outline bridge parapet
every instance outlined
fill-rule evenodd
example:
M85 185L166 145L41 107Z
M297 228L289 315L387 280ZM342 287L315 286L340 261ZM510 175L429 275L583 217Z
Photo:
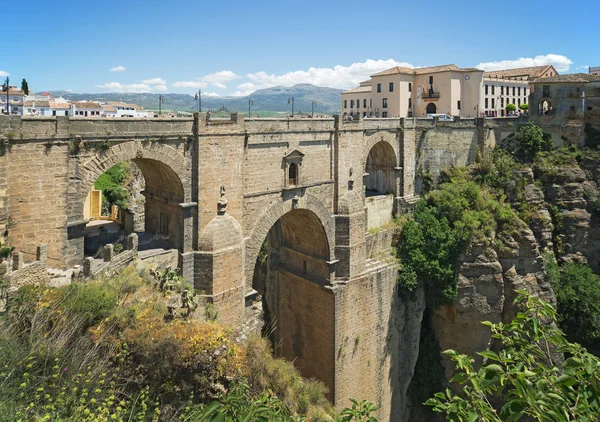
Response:
M192 133L193 119L189 118L183 119L139 119L117 118L84 118L0 116L0 136L13 140L35 140L39 139L50 140L68 139L74 136L93 139L100 138L166 138L189 137Z

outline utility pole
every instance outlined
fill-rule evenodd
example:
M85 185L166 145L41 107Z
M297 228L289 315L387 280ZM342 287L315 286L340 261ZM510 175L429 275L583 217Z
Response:
M197 94L196 92L195 99L199 102L198 105L198 111L200 112L202 111L201 98L201 90L200 88Z
M248 117L251 117L251 105L255 104L254 103L253 100L249 99L248 102L249 103L248 110Z
M317 103L314 101L312 101L312 107L311 118L314 118L314 110L317 106Z
M294 117L294 97L290 97L289 99L288 97L288 104L292 103L291 104L292 106L292 110L291 117Z
M159 95L159 114L162 114L162 102L163 104L165 99L163 95Z

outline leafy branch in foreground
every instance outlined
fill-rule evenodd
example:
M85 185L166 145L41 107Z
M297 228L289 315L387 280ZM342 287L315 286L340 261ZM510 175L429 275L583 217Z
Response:
M457 374L452 381L463 386L463 393L459 396L447 389L445 393L437 393L425 403L437 412L445 413L449 421L487 422L529 420L545 422L577 421L582 422L597 421L600 414L600 360L586 351L580 345L568 342L563 332L556 327L556 312L551 305L538 298L531 296L525 291L517 291L518 295L515 301L522 309L509 324L484 322L492 330L492 337L500 341L504 347L498 352L487 350L478 354L486 360L479 370L475 369L473 357L450 350L445 352L456 364ZM565 360L561 359L560 354L564 354ZM501 401L499 406L492 405Z

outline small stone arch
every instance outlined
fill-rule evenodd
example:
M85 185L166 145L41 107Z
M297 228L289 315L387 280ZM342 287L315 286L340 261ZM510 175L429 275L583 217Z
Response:
M392 193L396 196L400 195L396 181L399 161L398 142L395 134L387 133L384 135L379 134L373 136L367 141L363 155L361 165L365 175L367 175L363 182L365 188L369 188L369 183L373 183L372 179L384 177L388 182L382 193ZM382 168L370 174L368 167L374 164ZM374 157L378 159L378 163L372 163ZM376 172L385 174L375 174Z
M435 114L437 111L437 107L435 103L431 102L427 104L426 110L426 114Z
M260 249L270 230L281 217L290 212L296 209L303 209L311 211L315 214L323 227L328 245L328 259L333 261L335 254L335 233L334 229L335 225L333 216L326 206L315 196L311 194L306 194L302 197L297 199L285 200L281 199L276 202L266 209L250 231L245 243L246 283L247 288L251 287L255 265Z

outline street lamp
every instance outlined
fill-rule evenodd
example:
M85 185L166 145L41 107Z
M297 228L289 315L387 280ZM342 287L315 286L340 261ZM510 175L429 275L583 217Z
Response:
M9 109L9 86L10 88L9 81L9 77L7 76L4 87L3 88L5 89L6 93L6 114L10 114Z
M312 108L311 117L314 118L314 110L317 106L317 103L314 101L312 101Z
M198 110L200 113L202 109L201 104L201 89L199 89L198 93L196 93L194 98L197 102L198 100Z
M164 104L165 99L164 95L159 95L159 114L162 114L162 107L161 109L163 102Z
M290 97L289 99L288 97L288 104L292 103L291 104L292 106L292 110L291 117L294 117L294 97Z
M249 106L248 104L248 117L251 117L251 106L254 105L254 101L251 99L249 99L248 102Z

